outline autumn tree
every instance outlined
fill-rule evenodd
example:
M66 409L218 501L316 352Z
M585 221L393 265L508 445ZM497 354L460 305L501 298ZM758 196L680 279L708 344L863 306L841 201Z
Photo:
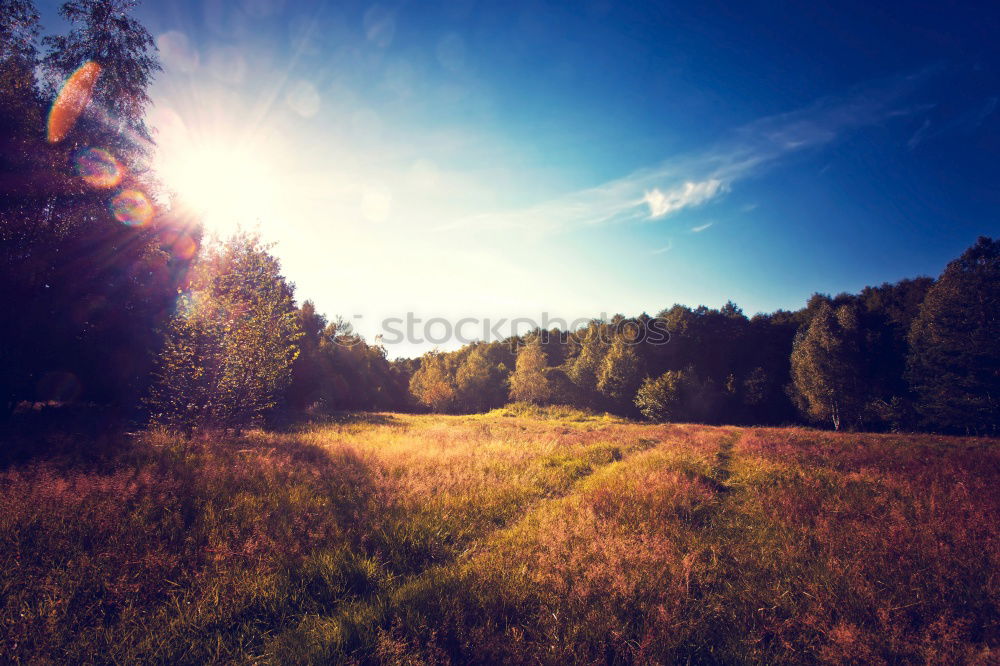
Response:
M443 412L451 410L454 406L456 392L452 375L449 369L448 356L432 350L422 357L420 367L412 376L410 382L410 391L420 403L437 412Z
M540 342L536 339L530 343L521 347L517 355L515 369L510 378L510 396L512 400L520 402L528 402L536 404L547 404L551 398L551 390L546 372L547 364L547 359Z
M910 352L907 377L918 398L918 409L926 424L934 428L954 432L996 433L1000 427L1000 242L981 236L976 244L947 266L937 282L930 288L910 331Z

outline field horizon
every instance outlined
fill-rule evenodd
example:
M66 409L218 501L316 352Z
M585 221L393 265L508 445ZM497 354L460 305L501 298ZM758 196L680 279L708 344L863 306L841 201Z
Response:
M1 651L16 663L68 661L206 663L623 663L722 662L991 663L997 656L1000 542L995 487L1000 474L1000 443L996 439L907 434L836 433L797 428L645 424L571 408L513 406L478 415L357 414L287 432L256 431L188 440L157 430L139 433L122 451L88 463L35 460L0 471Z

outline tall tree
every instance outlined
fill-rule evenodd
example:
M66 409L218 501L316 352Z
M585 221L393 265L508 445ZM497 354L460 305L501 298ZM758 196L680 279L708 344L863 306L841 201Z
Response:
M606 396L620 409L629 410L636 391L641 381L639 358L633 346L622 336L617 336L603 359L597 377L597 389Z
M908 379L919 398L918 409L926 424L934 428L954 432L996 433L1000 428L1000 242L981 236L976 244L947 266L938 280L929 290L910 331L910 354L908 364Z
M835 309L826 301L819 305L807 329L796 338L791 358L793 390L800 408L808 416L818 421L829 419L837 431L845 424L856 425L865 399L861 394L861 374L858 342L859 330L856 310L848 304Z
M473 346L463 362L456 371L455 382L458 403L463 411L478 412L501 406L507 394L505 383L501 375L502 370L496 365L490 362L486 344L480 343Z
M0 285L0 310L18 314L0 321L0 404L9 407L20 400L78 401L113 406L122 414L132 414L138 397L146 392L150 370L163 338L162 330L172 310L200 232L178 214L157 210L148 177L142 170L142 142L130 133L120 133L114 110L81 118L61 142L49 143L46 133L46 117L56 86L45 97L35 78L38 61L33 39L38 32L36 13L30 2L7 1L0 8L0 75L4 92L0 99ZM119 51L110 68L115 71L148 66L152 51ZM132 37L151 45L146 30L121 12L110 19L108 30L134 29ZM59 80L66 74L56 66L62 42L48 40L47 72ZM145 97L148 78L131 78L118 91L130 97ZM115 78L110 75L96 81L97 97ZM77 24L75 41L96 39ZM125 62L134 56L144 62Z
M456 392L451 372L449 372L447 356L432 350L422 357L420 367L412 376L410 380L410 391L419 402L434 411L443 412L454 408Z
M73 27L67 34L47 36L44 41L49 50L43 62L50 86L54 89L68 76L86 62L95 62L102 68L92 101L103 114L105 122L114 123L116 132L123 136L135 133L138 138L149 139L149 133L144 123L145 111L151 100L148 93L154 74L162 68L155 56L155 44L148 30L131 15L138 3L134 0L72 0L61 5L60 13Z
M580 336L578 353L566 361L566 375L576 387L577 405L595 408L602 406L603 398L597 390L598 378L604 357L607 352L608 344L605 339L604 325L599 322L591 322L584 333Z
M512 400L537 404L545 404L550 401L552 394L548 378L546 374L547 358L539 340L536 339L530 343L521 347L517 356L515 369L510 378L510 396Z

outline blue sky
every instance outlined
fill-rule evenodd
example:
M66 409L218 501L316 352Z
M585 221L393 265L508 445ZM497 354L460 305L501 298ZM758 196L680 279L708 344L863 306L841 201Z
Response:
M371 337L385 317L541 317L543 312L568 319L659 310L675 303L717 306L732 298L749 313L799 307L815 291L834 293L922 274L935 275L978 236L1000 234L998 168L1000 153L1000 9L989 3L810 3L476 2L332 3L261 0L198 3L168 0L142 5L137 13L157 39L165 67L154 88L150 123L158 128L166 183L210 209L208 227L224 234L237 222L260 225L303 297L331 315L342 314ZM433 344L392 345L390 355L419 353ZM58 27L52 4L43 11L47 26Z

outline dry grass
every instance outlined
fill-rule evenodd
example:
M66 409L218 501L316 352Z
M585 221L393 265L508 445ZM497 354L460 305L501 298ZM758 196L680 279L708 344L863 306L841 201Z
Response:
M477 417L377 415L292 433L265 433L186 444L161 433L148 433L122 456L88 468L51 461L21 465L0 473L0 652L16 662L252 662L513 663L790 662L993 662L1000 644L998 570L1000 449L995 441L921 436L841 435L798 429L752 429L642 425L583 413L508 409Z

